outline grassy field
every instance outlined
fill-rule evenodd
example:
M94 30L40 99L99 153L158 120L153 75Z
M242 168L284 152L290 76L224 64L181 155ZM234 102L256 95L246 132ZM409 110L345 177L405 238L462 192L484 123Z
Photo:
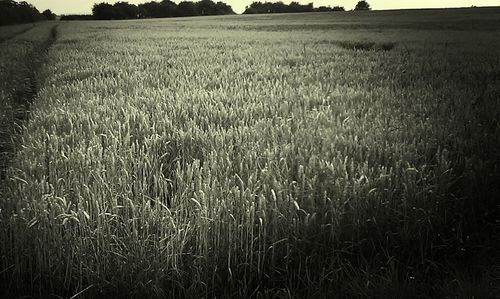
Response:
M127 21L60 22L55 33L51 26L38 27L40 40L58 37L34 75L37 85L28 117L22 121L22 128L9 135L17 144L9 156L0 204L0 286L6 296L75 297L262 298L326 297L331 298L493 298L499 294L499 231L500 131L499 120L500 72L500 8L474 9L234 16ZM29 31L0 44L1 66L14 72L15 67L4 62L14 53L9 45L34 33ZM2 86L2 100L11 98L10 83Z

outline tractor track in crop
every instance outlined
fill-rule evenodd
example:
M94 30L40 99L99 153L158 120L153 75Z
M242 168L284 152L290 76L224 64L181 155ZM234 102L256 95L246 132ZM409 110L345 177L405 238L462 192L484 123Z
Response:
M25 28L9 36L2 38L0 38L0 44L12 39L25 33L35 28L35 24L34 23L31 27Z
M39 88L37 74L47 61L47 53L57 38L58 34L57 28L59 24L55 24L50 30L49 35L45 40L31 50L23 64L27 67L19 68L18 72L24 72L19 75L23 78L25 83L22 88L14 87L11 96L11 108L9 112L10 117L0 120L3 128L0 132L0 196L1 198L8 178L7 174L7 170L18 146L18 138L22 131L23 124L28 120L30 107L37 96ZM9 38L10 39L34 28L32 27Z

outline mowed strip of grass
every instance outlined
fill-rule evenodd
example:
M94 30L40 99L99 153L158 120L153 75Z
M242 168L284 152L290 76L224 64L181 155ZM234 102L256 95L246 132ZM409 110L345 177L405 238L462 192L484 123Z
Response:
M2 202L2 274L15 294L102 296L153 297L308 297L317 296L360 297L394 297L495 296L494 269L480 267L494 261L499 169L498 84L500 70L494 32L347 30L260 32L225 28L226 21L247 23L253 20L248 16L136 22L78 22L61 25L61 36L49 55L49 62L40 75L44 79L23 137L23 144L9 170L10 192ZM277 23L301 22L301 15L275 17ZM317 22L335 22L334 15L320 14ZM202 28L210 20L212 28Z

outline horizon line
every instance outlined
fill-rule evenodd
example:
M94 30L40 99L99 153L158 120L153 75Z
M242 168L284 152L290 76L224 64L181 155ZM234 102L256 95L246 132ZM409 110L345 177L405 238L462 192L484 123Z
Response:
M478 8L482 9L491 8L499 8L500 10L500 5L496 6L477 6L474 5L470 6L445 7L432 7L410 8L396 8L376 9L372 9L368 11L360 11L364 13L377 11L379 12L386 11L399 11L422 10L435 10L458 9L465 9ZM267 13L268 14L283 14L312 13L331 13L333 12L287 12L285 13ZM72 15L92 15L92 13L80 13L74 12L76 13L70 13L56 14L57 16ZM343 11L335 11L334 13L357 12L359 12L352 9L347 10ZM234 15L244 15L244 13L236 13L236 11ZM223 15L206 15L209 16L225 16ZM180 18L178 17L164 17L167 18ZM193 17L203 17L201 16L190 16ZM254 14L257 15L267 14L266 13L261 14ZM197 2L196 0L191 2ZM256 2L262 2L261 0ZM104 1L102 2L109 3ZM332 7L334 6L329 6Z

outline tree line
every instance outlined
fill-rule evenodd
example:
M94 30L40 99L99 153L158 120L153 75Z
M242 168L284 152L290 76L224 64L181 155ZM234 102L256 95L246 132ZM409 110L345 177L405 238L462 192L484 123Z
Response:
M163 0L160 2L153 1L137 5L122 1L112 4L104 2L94 5L92 11L92 15L70 15L62 16L60 20L110 20L175 17L235 14L230 5L223 2L215 2L211 0L202 0L197 2L187 1L183 1L177 4L169 0ZM4 25L35 22L45 20L54 20L57 16L48 9L41 13L32 5L24 1L18 3L13 0L0 0L0 25ZM246 8L244 14L277 13L309 12L324 11L345 11L344 7L338 6L321 6L317 8L313 8L313 3L303 5L295 1L287 5L280 1L278 2L254 2ZM365 1L359 1L354 10L370 10L369 4Z
M235 14L231 7L225 3L221 2L215 2L211 0L202 0L197 2L187 1L183 1L177 4L169 0L164 0L160 2L153 1L137 5L122 1L111 4L105 2L99 3L94 5L92 11L93 19L102 20L114 20L131 19L154 18L181 17L188 16L219 15Z
M345 8L342 6L336 6L332 7L328 6L313 7L313 3L310 3L303 5L295 1L294 1L287 5L280 1L278 2L254 2L249 6L247 6L243 14L251 14L274 13L286 13L309 12L316 12L339 11L345 11ZM365 1L359 1L354 9L354 10L358 11L363 10L371 10L370 5Z
M230 5L223 2L215 2L211 0L202 0L197 2L187 1L183 1L177 4L170 0L163 0L160 2L153 1L137 5L122 1L111 4L105 2L99 3L94 5L92 11L92 19L101 20L112 20L131 19L154 18L181 17L189 16L220 15L235 14ZM254 2L249 6L247 6L243 14L280 13L311 12L345 11L344 7L340 6L322 6L315 8L312 3L303 5L298 2L294 1L287 5L280 1L278 2ZM365 1L359 1L353 10L371 10L370 5ZM61 20L67 20L74 19L85 20L90 18L90 16L81 15L63 16Z
M243 14L251 14L274 13L291 13L304 12L327 11L345 11L344 7L338 6L333 7L327 6L321 6L317 8L313 8L313 3L303 5L295 1L294 1L287 5L280 1L278 2L254 2L249 6L247 6Z
M67 15L62 15L60 18L61 21L78 20L94 20L94 18L92 15L88 14L69 14Z
M18 2L11 0L0 0L0 25L7 25L24 23L28 23L46 20L54 20L57 16L47 9L41 13L32 5L24 1L18 3Z

